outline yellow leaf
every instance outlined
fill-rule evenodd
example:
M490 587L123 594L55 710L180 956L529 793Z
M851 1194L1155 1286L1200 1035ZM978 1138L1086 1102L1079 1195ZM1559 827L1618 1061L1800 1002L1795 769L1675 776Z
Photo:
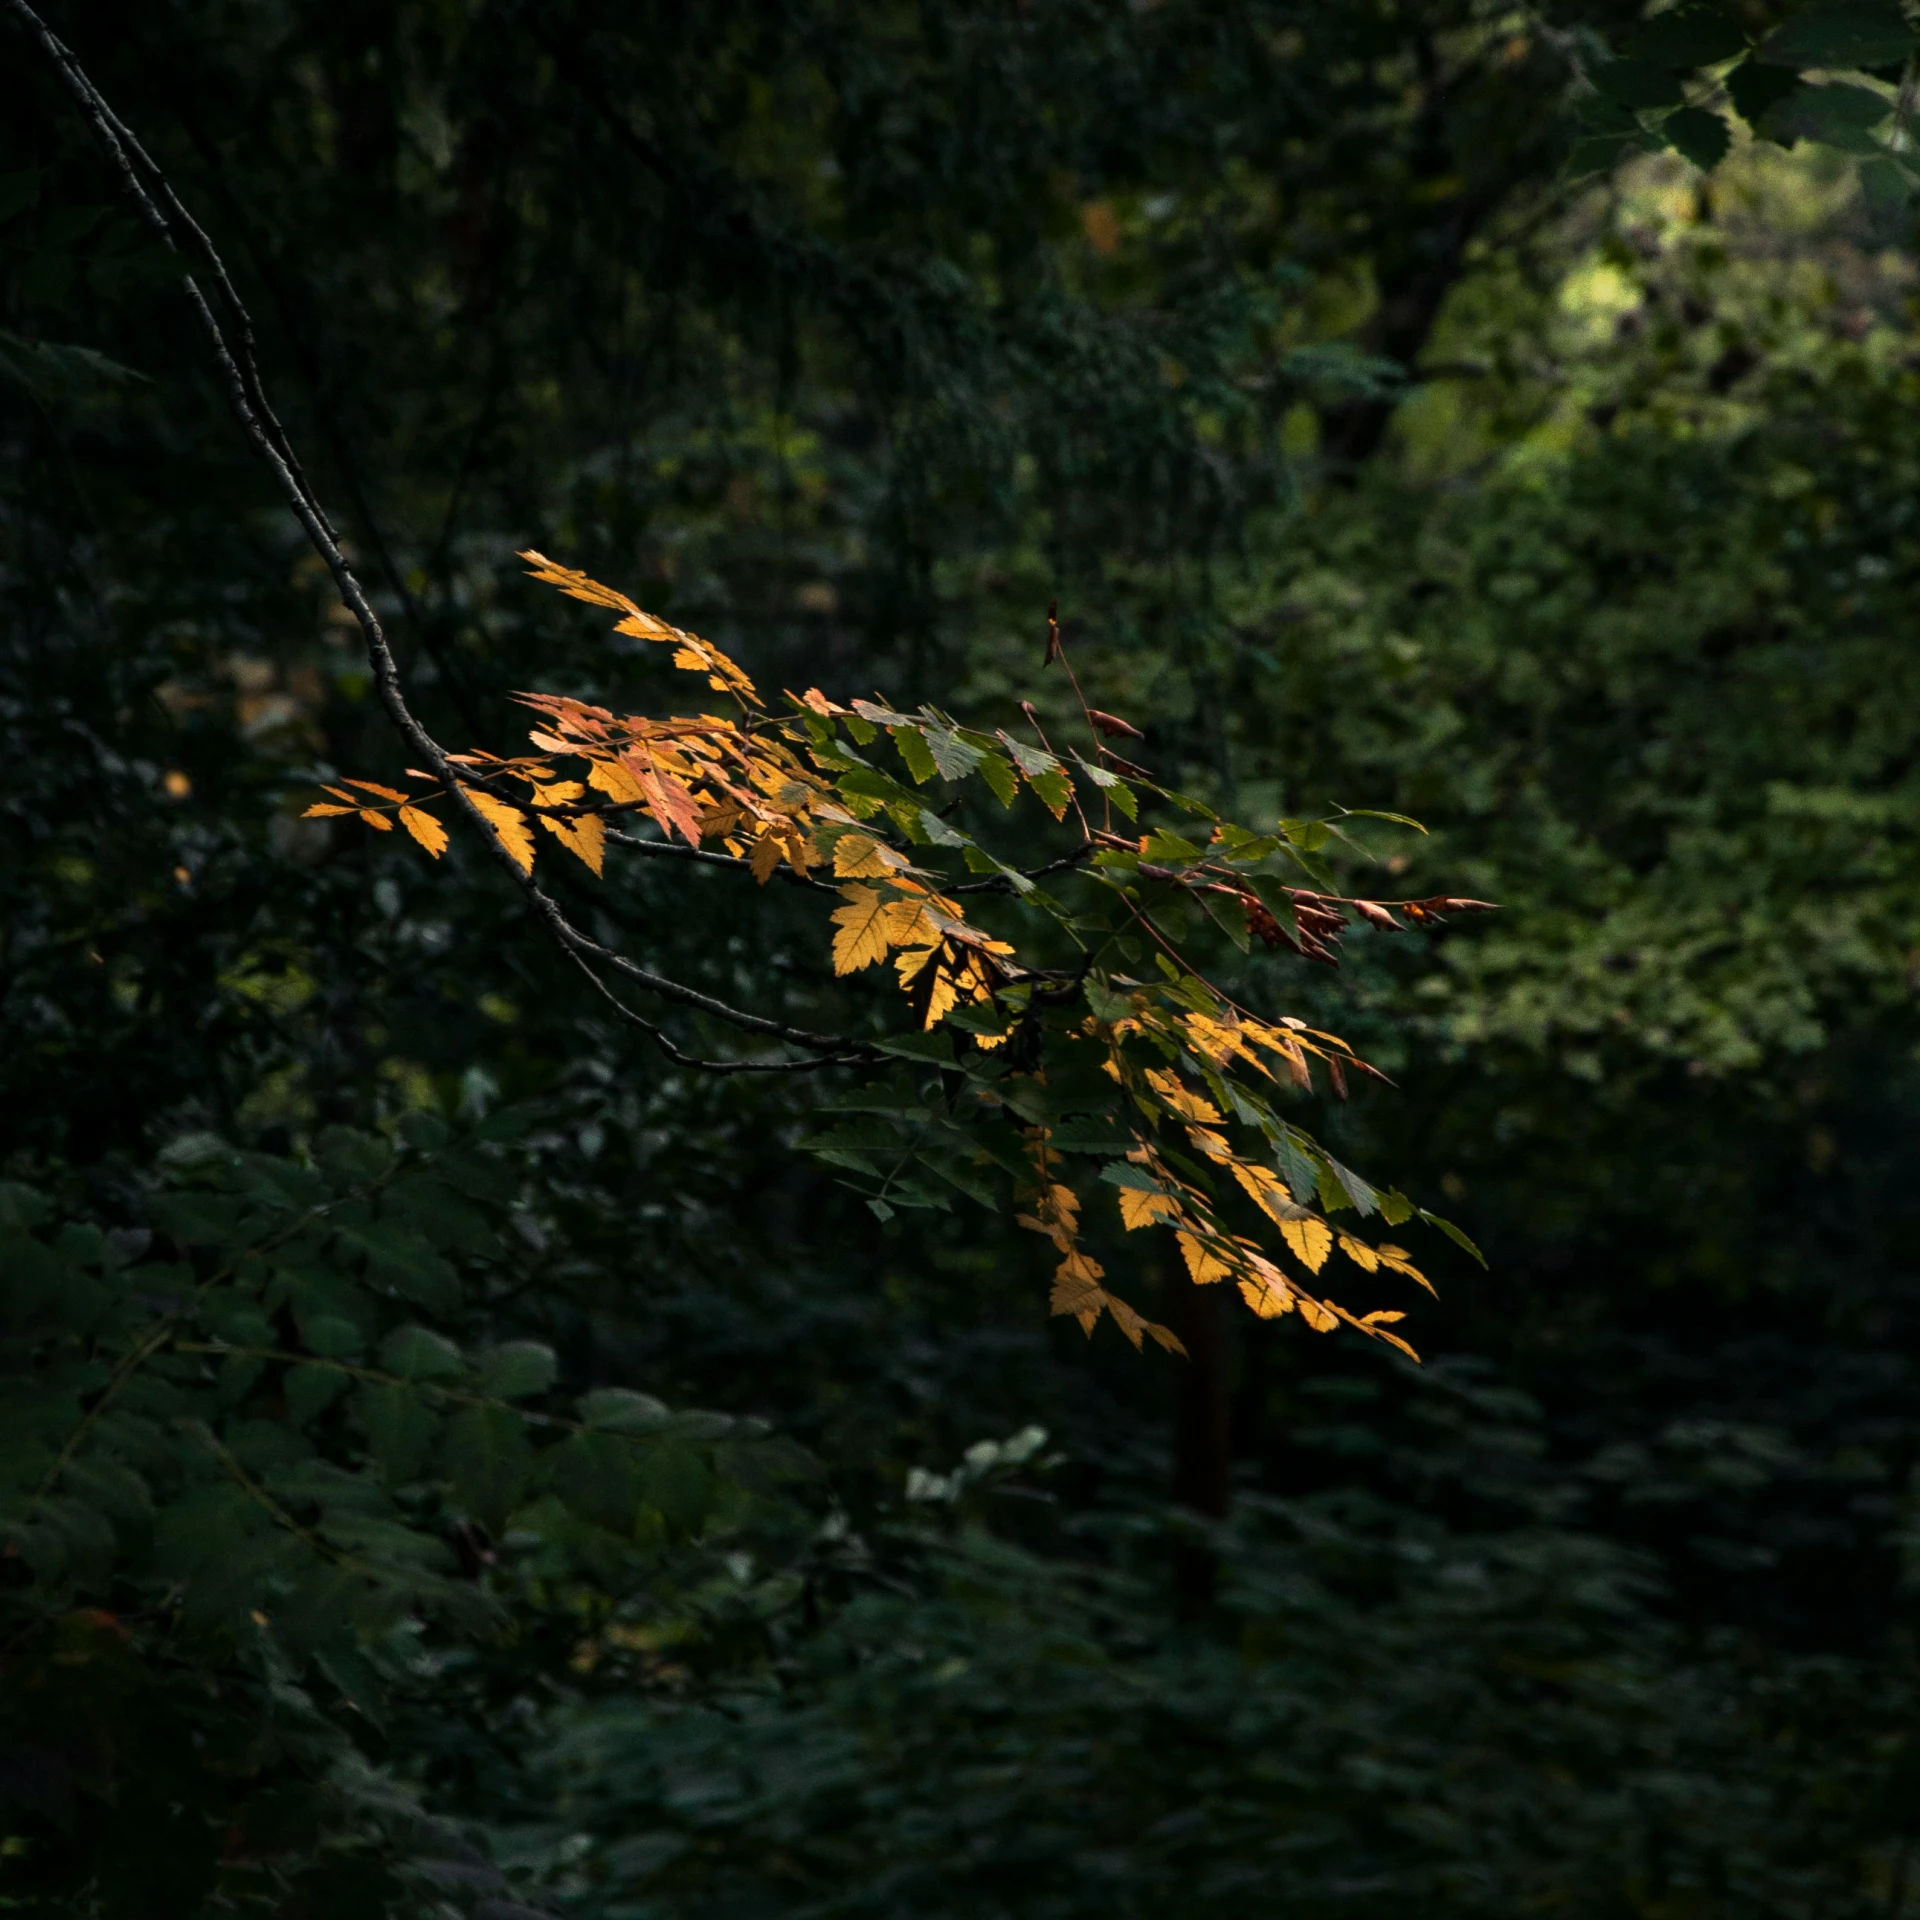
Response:
M431 815L411 806L402 806L399 810L399 822L413 838L434 858L440 857L448 843L448 835L443 825Z
M836 876L851 878L884 878L905 864L899 855L869 834L847 833L837 841L833 850L833 870Z
M542 826L558 838L598 876L602 875L605 849L605 827L599 816L589 815L570 820L543 814L538 817Z
M1239 1290L1249 1306L1263 1319L1277 1318L1295 1309L1295 1297L1290 1288L1274 1283L1261 1273L1239 1280Z
M1338 1324L1338 1316L1320 1302L1307 1295L1297 1295L1298 1309L1303 1319L1317 1332L1331 1332Z
M392 832L393 822L386 815L370 810L362 809L358 816L369 826L383 832Z
M757 837L751 847L749 858L750 869L759 884L765 885L780 864L783 848L781 840L770 832Z
M1089 1335L1103 1308L1109 1305L1109 1297L1099 1283L1105 1271L1098 1263L1076 1250L1068 1252L1057 1268L1050 1299L1050 1312L1055 1315L1072 1315Z
M832 923L840 929L833 942L833 966L837 976L860 970L884 958L889 948L888 917L892 904L873 888L855 884L841 889L842 897L847 903L832 914Z
M346 815L358 811L357 807L323 803L316 803L305 810L301 817L308 818Z
M407 794L380 784L344 776L345 784L393 801L403 801L409 798Z
M1276 1222L1287 1217L1285 1210L1293 1207L1291 1191L1271 1170L1262 1165L1243 1162L1236 1159L1231 1164L1231 1171L1240 1185Z
M556 586L571 596L590 603L637 616L640 610L626 596L601 585L582 573L555 563L536 550L523 550L517 556L530 563L530 577Z
M1204 1242L1190 1232L1177 1230L1177 1239L1194 1284L1211 1284L1229 1276L1230 1270L1226 1263Z
M530 874L534 863L534 844L527 818L523 813L482 789L469 787L464 790L468 798L492 828L503 846L523 874Z
M1178 1217L1178 1205L1169 1195L1122 1186L1118 1191L1119 1206L1124 1228L1130 1231L1150 1226L1160 1221L1170 1221Z
M1369 1313L1362 1317L1360 1324L1366 1327L1375 1327L1385 1324L1397 1322L1405 1318L1404 1312L1390 1310L1382 1310Z
M645 799L644 791L630 770L618 761L594 759L589 767L588 778L591 785L618 803L627 804L642 804Z
M1423 1273L1415 1267L1403 1249L1389 1244L1383 1244L1375 1250L1381 1266L1406 1275L1437 1298L1436 1290Z
M1371 1273L1377 1271L1380 1262L1373 1248L1342 1232L1337 1238L1342 1251L1365 1271Z
M923 1030L930 1031L958 1001L959 995L943 949L942 948L911 949L896 956L895 964L901 988L911 992L922 986L928 997L923 1021ZM933 971L923 983L921 977L929 967Z
M1279 1224L1282 1236L1293 1253L1309 1271L1317 1273L1325 1263L1332 1246L1332 1231L1323 1221L1310 1217L1284 1220Z
M1145 1077L1169 1108L1184 1119L1196 1122L1217 1124L1221 1118L1218 1111L1206 1100L1187 1089L1172 1072L1162 1069L1147 1069Z

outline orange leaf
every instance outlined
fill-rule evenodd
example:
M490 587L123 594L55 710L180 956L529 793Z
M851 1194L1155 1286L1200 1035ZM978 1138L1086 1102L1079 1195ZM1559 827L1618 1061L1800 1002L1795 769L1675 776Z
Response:
M464 790L468 798L492 828L499 841L523 874L531 874L534 862L534 844L527 818L523 813L482 789L469 787Z
M598 815L588 815L571 820L541 813L538 817L542 826L552 833L597 876L602 875L605 844L605 827Z
M383 832L391 832L393 827L392 820L383 814L367 809L361 809L358 816L370 827Z
M432 816L413 806L402 806L399 810L400 823L413 838L434 858L440 857L447 847L448 835L443 825Z

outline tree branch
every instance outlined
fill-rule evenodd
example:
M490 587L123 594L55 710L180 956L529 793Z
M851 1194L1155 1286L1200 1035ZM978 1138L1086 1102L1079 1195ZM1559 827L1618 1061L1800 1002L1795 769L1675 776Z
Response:
M598 976L587 956L603 960L653 992L737 1026L836 1059L868 1058L868 1050L845 1038L816 1035L750 1014L648 970L586 938L519 864L473 801L445 751L410 710L387 636L266 394L255 356L252 322L210 238L184 207L159 167L80 67L76 58L25 0L0 0L49 59L156 238L185 265L182 287L211 350L231 412L332 577L336 591L361 629L376 689L391 723L413 754L419 756L506 875L520 888L556 945L576 963L627 1022L646 1032L679 1063L712 1071L789 1070L831 1063L827 1057L805 1062L706 1062L682 1051L660 1029L625 1005ZM206 277L211 299L194 271L196 264Z

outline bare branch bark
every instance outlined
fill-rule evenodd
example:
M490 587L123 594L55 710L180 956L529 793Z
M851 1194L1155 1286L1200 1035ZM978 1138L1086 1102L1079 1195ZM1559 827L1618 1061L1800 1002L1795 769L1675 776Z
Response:
M181 284L212 352L230 409L255 453L264 462L361 631L377 694L395 730L448 794L455 808L524 895L550 936L627 1022L646 1032L678 1063L711 1071L796 1071L871 1056L871 1050L846 1037L816 1035L752 1014L648 970L589 939L519 864L471 798L445 751L411 711L383 626L339 544L338 536L265 392L255 356L252 321L211 239L175 194L163 171L116 114L74 56L25 0L0 0L52 64L153 233L185 266ZM648 990L752 1033L785 1041L818 1057L794 1061L706 1062L680 1049L657 1025L627 1006L594 970L593 958L607 962Z

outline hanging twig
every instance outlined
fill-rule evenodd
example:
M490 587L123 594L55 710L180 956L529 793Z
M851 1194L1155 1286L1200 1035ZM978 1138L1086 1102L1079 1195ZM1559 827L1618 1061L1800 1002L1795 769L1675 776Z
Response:
M376 690L394 729L449 795L456 809L529 902L556 945L583 970L624 1019L647 1033L678 1063L711 1071L794 1071L867 1056L869 1050L848 1038L807 1033L744 1011L636 965L587 938L517 861L472 799L445 751L411 711L387 636L267 395L255 358L252 320L209 236L182 204L161 169L95 86L73 54L25 0L0 0L47 56L152 232L185 266L181 285L211 350L230 408L254 452L264 462L361 631ZM661 997L675 1000L751 1033L775 1037L820 1057L795 1061L709 1062L683 1052L659 1027L625 1005L596 973L591 959L603 960Z

